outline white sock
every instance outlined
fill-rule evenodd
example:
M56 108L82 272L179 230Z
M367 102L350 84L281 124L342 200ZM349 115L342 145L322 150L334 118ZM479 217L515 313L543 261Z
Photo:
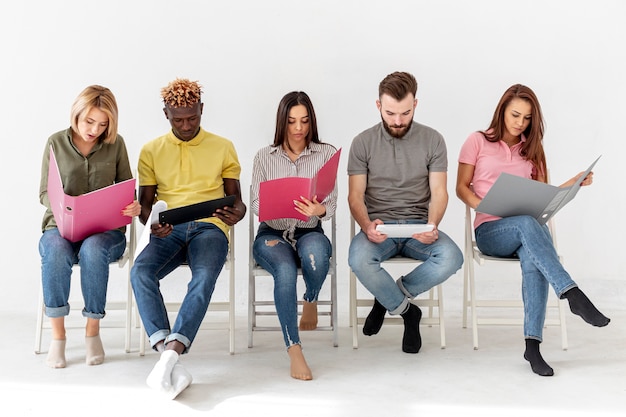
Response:
M177 362L179 356L177 352L173 350L165 350L161 355L159 360L150 373L146 381L148 386L156 390L163 392L168 392L173 389L172 386L172 369Z
M65 351L66 339L59 340L57 339L52 339L50 345L46 361L47 365L52 368L65 368L66 364Z
M191 374L184 368L180 362L177 362L174 366L171 373L172 391L169 392L171 396L169 397L174 400L178 395L192 383L193 379Z
M103 363L104 361L105 354L100 336L96 335L97 336L85 336L86 350L86 365L98 365Z

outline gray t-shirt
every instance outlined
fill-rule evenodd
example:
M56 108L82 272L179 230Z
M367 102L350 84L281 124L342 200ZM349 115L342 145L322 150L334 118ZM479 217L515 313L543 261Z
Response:
M367 175L367 184L365 194L365 203L371 220L378 218L384 221L413 219L428 220L428 208L430 201L429 172L447 172L447 149L442 134L431 128L413 121L410 131L401 139L394 138L387 133L381 122L356 136L351 145L347 169L349 175Z

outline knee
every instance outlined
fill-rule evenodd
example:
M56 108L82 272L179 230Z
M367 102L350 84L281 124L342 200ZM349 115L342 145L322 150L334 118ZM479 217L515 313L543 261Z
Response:
M462 267L464 260L462 251L454 244L446 246L439 256L436 257L439 264L446 267L448 271L452 274L459 270Z
M348 263L353 272L360 268L358 267L364 264L366 260L365 247L358 240L358 234L352 241L349 248L348 259Z
M134 289L138 287L143 283L143 278L147 275L142 270L141 265L136 263L133 266L130 273L130 277L131 285Z
M87 262L103 261L107 262L111 262L108 251L100 244L96 241L87 239L82 243L79 253L79 258Z
M324 256L317 256L320 255L315 253L309 252L304 255L301 259L301 263L302 267L311 271L317 271L324 268L324 267L328 262L328 258Z
M541 229L541 226L537 220L533 217L528 215L522 215L518 217L518 222L517 220L518 227L522 230L529 230L533 228Z
M348 259L348 262L349 266L355 273L359 270L360 270L359 266L363 265L364 259L359 255L358 251L352 252L354 251L350 251Z
M320 271L325 273L327 271L330 264L330 259L332 255L332 249L330 246L320 245L321 246L309 247L299 251L299 257L302 268L312 272Z
M253 255L256 259L266 257L271 257L273 252L275 252L274 249L279 248L283 242L277 238L266 237L262 237L255 240L253 244Z
M282 242L278 239L267 239L263 241L264 246L269 248L277 246L277 245Z

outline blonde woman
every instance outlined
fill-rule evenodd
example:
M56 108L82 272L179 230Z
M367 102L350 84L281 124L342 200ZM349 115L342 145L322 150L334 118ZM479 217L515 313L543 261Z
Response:
M99 333L100 321L105 315L105 307L110 261L118 259L124 252L126 244L125 227L95 234L74 243L61 237L50 206L47 192L50 146L54 150L65 193L76 196L132 178L132 174L124 141L117 132L118 112L115 97L109 89L98 85L93 85L84 89L75 100L71 110L71 126L50 136L46 143L43 155L40 186L40 201L46 208L42 224L42 235L39 242L39 248L42 264L42 280L45 310L52 328L52 338L46 361L51 368L62 368L66 366L65 348L66 342L65 318L71 309L68 304L72 266L76 264L80 266L82 294L85 304L82 314L86 319L85 340L87 365L103 364L105 353ZM137 216L140 212L139 202L135 201L122 210L125 216Z

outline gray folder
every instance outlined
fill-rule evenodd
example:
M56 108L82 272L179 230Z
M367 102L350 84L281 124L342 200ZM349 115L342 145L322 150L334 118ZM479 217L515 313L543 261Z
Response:
M574 198L579 190L584 179L592 170L596 163L600 159L600 155L581 176L573 186L563 188L533 180L505 173L501 174L476 209L475 211L501 217L507 217L519 215L529 215L535 217L540 224L544 224L565 205Z

